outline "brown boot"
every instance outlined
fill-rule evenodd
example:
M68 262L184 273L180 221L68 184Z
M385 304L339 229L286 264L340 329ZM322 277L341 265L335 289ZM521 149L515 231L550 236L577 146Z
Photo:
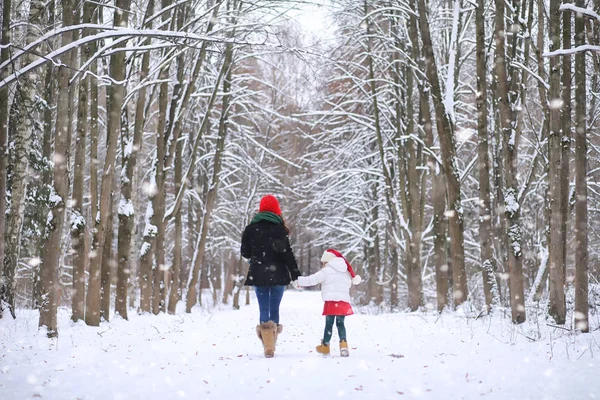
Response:
M330 353L330 346L328 345L323 344L323 342L321 342L321 345L317 346L316 347L316 351L321 354L325 355L329 355Z
M274 356L275 350L275 346L278 334L278 329L276 324L272 321L268 321L257 326L257 333L263 344L265 357L270 358Z
M343 340L345 341L340 341L340 353L341 357L348 357L349 355L349 351L347 341Z

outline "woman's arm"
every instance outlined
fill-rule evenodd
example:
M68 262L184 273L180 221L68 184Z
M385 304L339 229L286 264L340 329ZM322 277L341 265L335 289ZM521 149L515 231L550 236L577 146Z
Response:
M280 259L287 269L292 281L296 281L301 274L298 267L289 239L289 237L283 225L279 225L277 233L277 237L273 239L273 250L280 254Z
M249 226L247 226L244 231L243 234L241 244L241 254L243 258L249 259L251 256L251 248L250 239L248 231Z
M298 267L293 251L290 244L288 236L286 234L285 238L286 248L284 256L285 260L285 264L289 272L292 281L296 281L301 274Z
M314 286L323 282L325 278L325 274L323 270L324 269L322 269L317 272L307 277L299 276L297 281L299 286Z

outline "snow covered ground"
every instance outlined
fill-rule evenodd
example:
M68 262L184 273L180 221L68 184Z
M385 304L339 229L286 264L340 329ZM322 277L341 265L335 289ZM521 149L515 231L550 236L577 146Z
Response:
M265 359L254 331L258 314L256 301L238 311L227 308L210 313L200 308L189 314L150 316L131 315L131 321L116 320L96 328L70 323L68 311L63 309L59 317L60 338L51 341L37 330L37 313L22 310L19 319L0 321L0 398L5 400L38 398L51 399L250 399L394 399L411 398L434 399L600 399L600 331L579 336L561 329L530 323L514 328L505 317L469 319L451 313L442 315L416 313L406 314L355 315L347 318L348 339L351 350L350 358L340 358L336 332L332 344L332 356L324 357L315 353L314 348L319 342L325 320L320 315L322 304L318 292L297 292L289 290L283 297L281 322L285 325L274 359Z

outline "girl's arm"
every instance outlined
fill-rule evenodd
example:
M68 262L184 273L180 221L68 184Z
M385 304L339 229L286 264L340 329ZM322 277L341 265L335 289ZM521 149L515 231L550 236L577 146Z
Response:
M319 284L323 282L325 278L325 274L323 270L324 269L322 269L317 272L307 277L302 276L298 277L297 281L299 286L313 286Z

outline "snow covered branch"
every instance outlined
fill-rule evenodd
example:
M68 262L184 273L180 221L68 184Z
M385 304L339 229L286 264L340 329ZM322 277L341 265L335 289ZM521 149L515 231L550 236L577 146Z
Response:
M126 28L109 28L102 26L106 31L97 34L84 37L65 46L63 46L16 71L0 82L0 88L1 88L17 80L20 76L40 67L50 61L55 59L72 50L88 43L103 39L116 38L151 37L165 39L192 40L193 41L207 41L217 43L231 43L252 45L257 43L240 43L234 40L223 37L215 37L195 34L193 33L150 29L142 30ZM14 56L17 57L30 50L32 46L28 46L19 53ZM5 68L8 64L13 62L14 58L0 65L0 69ZM79 25L81 30L84 26ZM137 48L131 48L132 51Z
M600 22L600 15L595 12L592 10L580 7L578 7L573 4L565 3L560 6L559 10L562 11L569 11L584 15L590 18L595 19L599 22Z
M582 52L589 51L600 52L600 46L596 45L583 45L572 48L568 49L561 49L550 52L545 52L542 56L547 57L563 56L576 54Z

